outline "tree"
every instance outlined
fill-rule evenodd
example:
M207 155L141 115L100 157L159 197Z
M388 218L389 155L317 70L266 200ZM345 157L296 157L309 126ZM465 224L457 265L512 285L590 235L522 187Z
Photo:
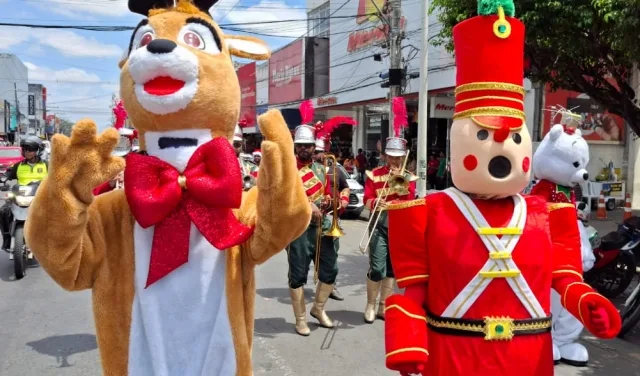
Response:
M59 128L60 132L61 133L67 136L71 136L71 130L74 124L74 123L66 119L60 118L60 124Z
M605 107L608 111L625 119L635 134L640 134L640 110L636 93L629 80L640 58L640 2L635 0L520 0L515 3L515 16L526 24L525 58L529 65L526 74L533 82L550 83L552 90L563 89L584 93ZM478 14L478 2L488 2L485 0L432 0L430 12L437 11L442 27L440 33L433 38L433 45L445 45L448 51L453 51L451 36L452 28L459 22ZM510 0L488 0L490 2L510 2Z

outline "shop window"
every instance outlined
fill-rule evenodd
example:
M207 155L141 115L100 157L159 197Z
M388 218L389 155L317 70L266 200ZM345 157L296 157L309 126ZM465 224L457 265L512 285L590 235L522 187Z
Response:
M330 15L329 2L327 2L308 13L308 30L307 35L313 37L329 37L329 25L330 21L329 16Z

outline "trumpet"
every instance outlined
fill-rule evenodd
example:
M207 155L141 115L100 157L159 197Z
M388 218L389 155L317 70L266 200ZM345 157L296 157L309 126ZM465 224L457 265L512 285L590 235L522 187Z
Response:
M377 201L371 212L369 220L364 233L359 244L359 248L363 255L365 254L373 236L374 231L380 218L380 212L376 215L379 205L382 200L386 201L386 200L389 195L394 193L400 195L408 194L409 180L404 175L409 156L408 151L407 153L401 169L399 173L390 176L385 182L381 191L384 193L384 198L375 200ZM370 226L375 217L375 221L372 227ZM369 231L369 235L367 238L367 231ZM366 238L366 243L363 243Z
M246 192L247 191L256 185L256 181L255 177L250 174L246 174L243 178L243 188Z
M328 236L336 238L344 236L344 232L340 229L338 221L338 206L340 201L338 187L338 175L337 160L335 156L331 154L325 154L324 169L326 174L328 173L329 161L330 159L333 166L332 180L332 213L333 215L331 227L326 231L322 231L323 218L321 218L318 227L316 246L316 251L314 263L314 283L318 283L318 278L320 259L322 236Z

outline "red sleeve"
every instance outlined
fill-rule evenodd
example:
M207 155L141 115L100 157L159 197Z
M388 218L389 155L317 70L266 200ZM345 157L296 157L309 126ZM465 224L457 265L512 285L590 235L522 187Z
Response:
M375 189L373 180L368 175L365 182L364 197L363 201L364 199L365 206L366 206L371 209L371 205L367 205L369 201L377 198L376 191Z
M404 288L410 285L427 282L429 275L425 233L427 226L427 211L426 198L400 202L388 205L388 239L390 256L399 288Z
M620 330L621 322L618 310L609 300L594 291L592 287L583 282L582 271L581 244L579 230L577 226L575 206L568 203L556 203L548 205L549 215L549 226L553 249L553 288L560 294L562 304L574 317L578 318L589 331L594 333L591 322L589 305L604 308L611 321L608 332L601 336L605 338L614 338Z
M94 189L93 191L93 195L96 196L113 190L114 188L109 183L109 181L107 181Z
M532 195L541 196L546 200L544 201L550 202L552 198L551 195L553 188L550 181L546 180L541 180L533 186L530 193Z

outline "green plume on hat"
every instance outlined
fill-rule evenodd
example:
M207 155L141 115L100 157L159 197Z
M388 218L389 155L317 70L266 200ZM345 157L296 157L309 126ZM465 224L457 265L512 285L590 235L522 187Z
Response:
M515 11L515 6L513 0L478 0L478 15L498 15L498 8L502 7L506 16L514 17Z

